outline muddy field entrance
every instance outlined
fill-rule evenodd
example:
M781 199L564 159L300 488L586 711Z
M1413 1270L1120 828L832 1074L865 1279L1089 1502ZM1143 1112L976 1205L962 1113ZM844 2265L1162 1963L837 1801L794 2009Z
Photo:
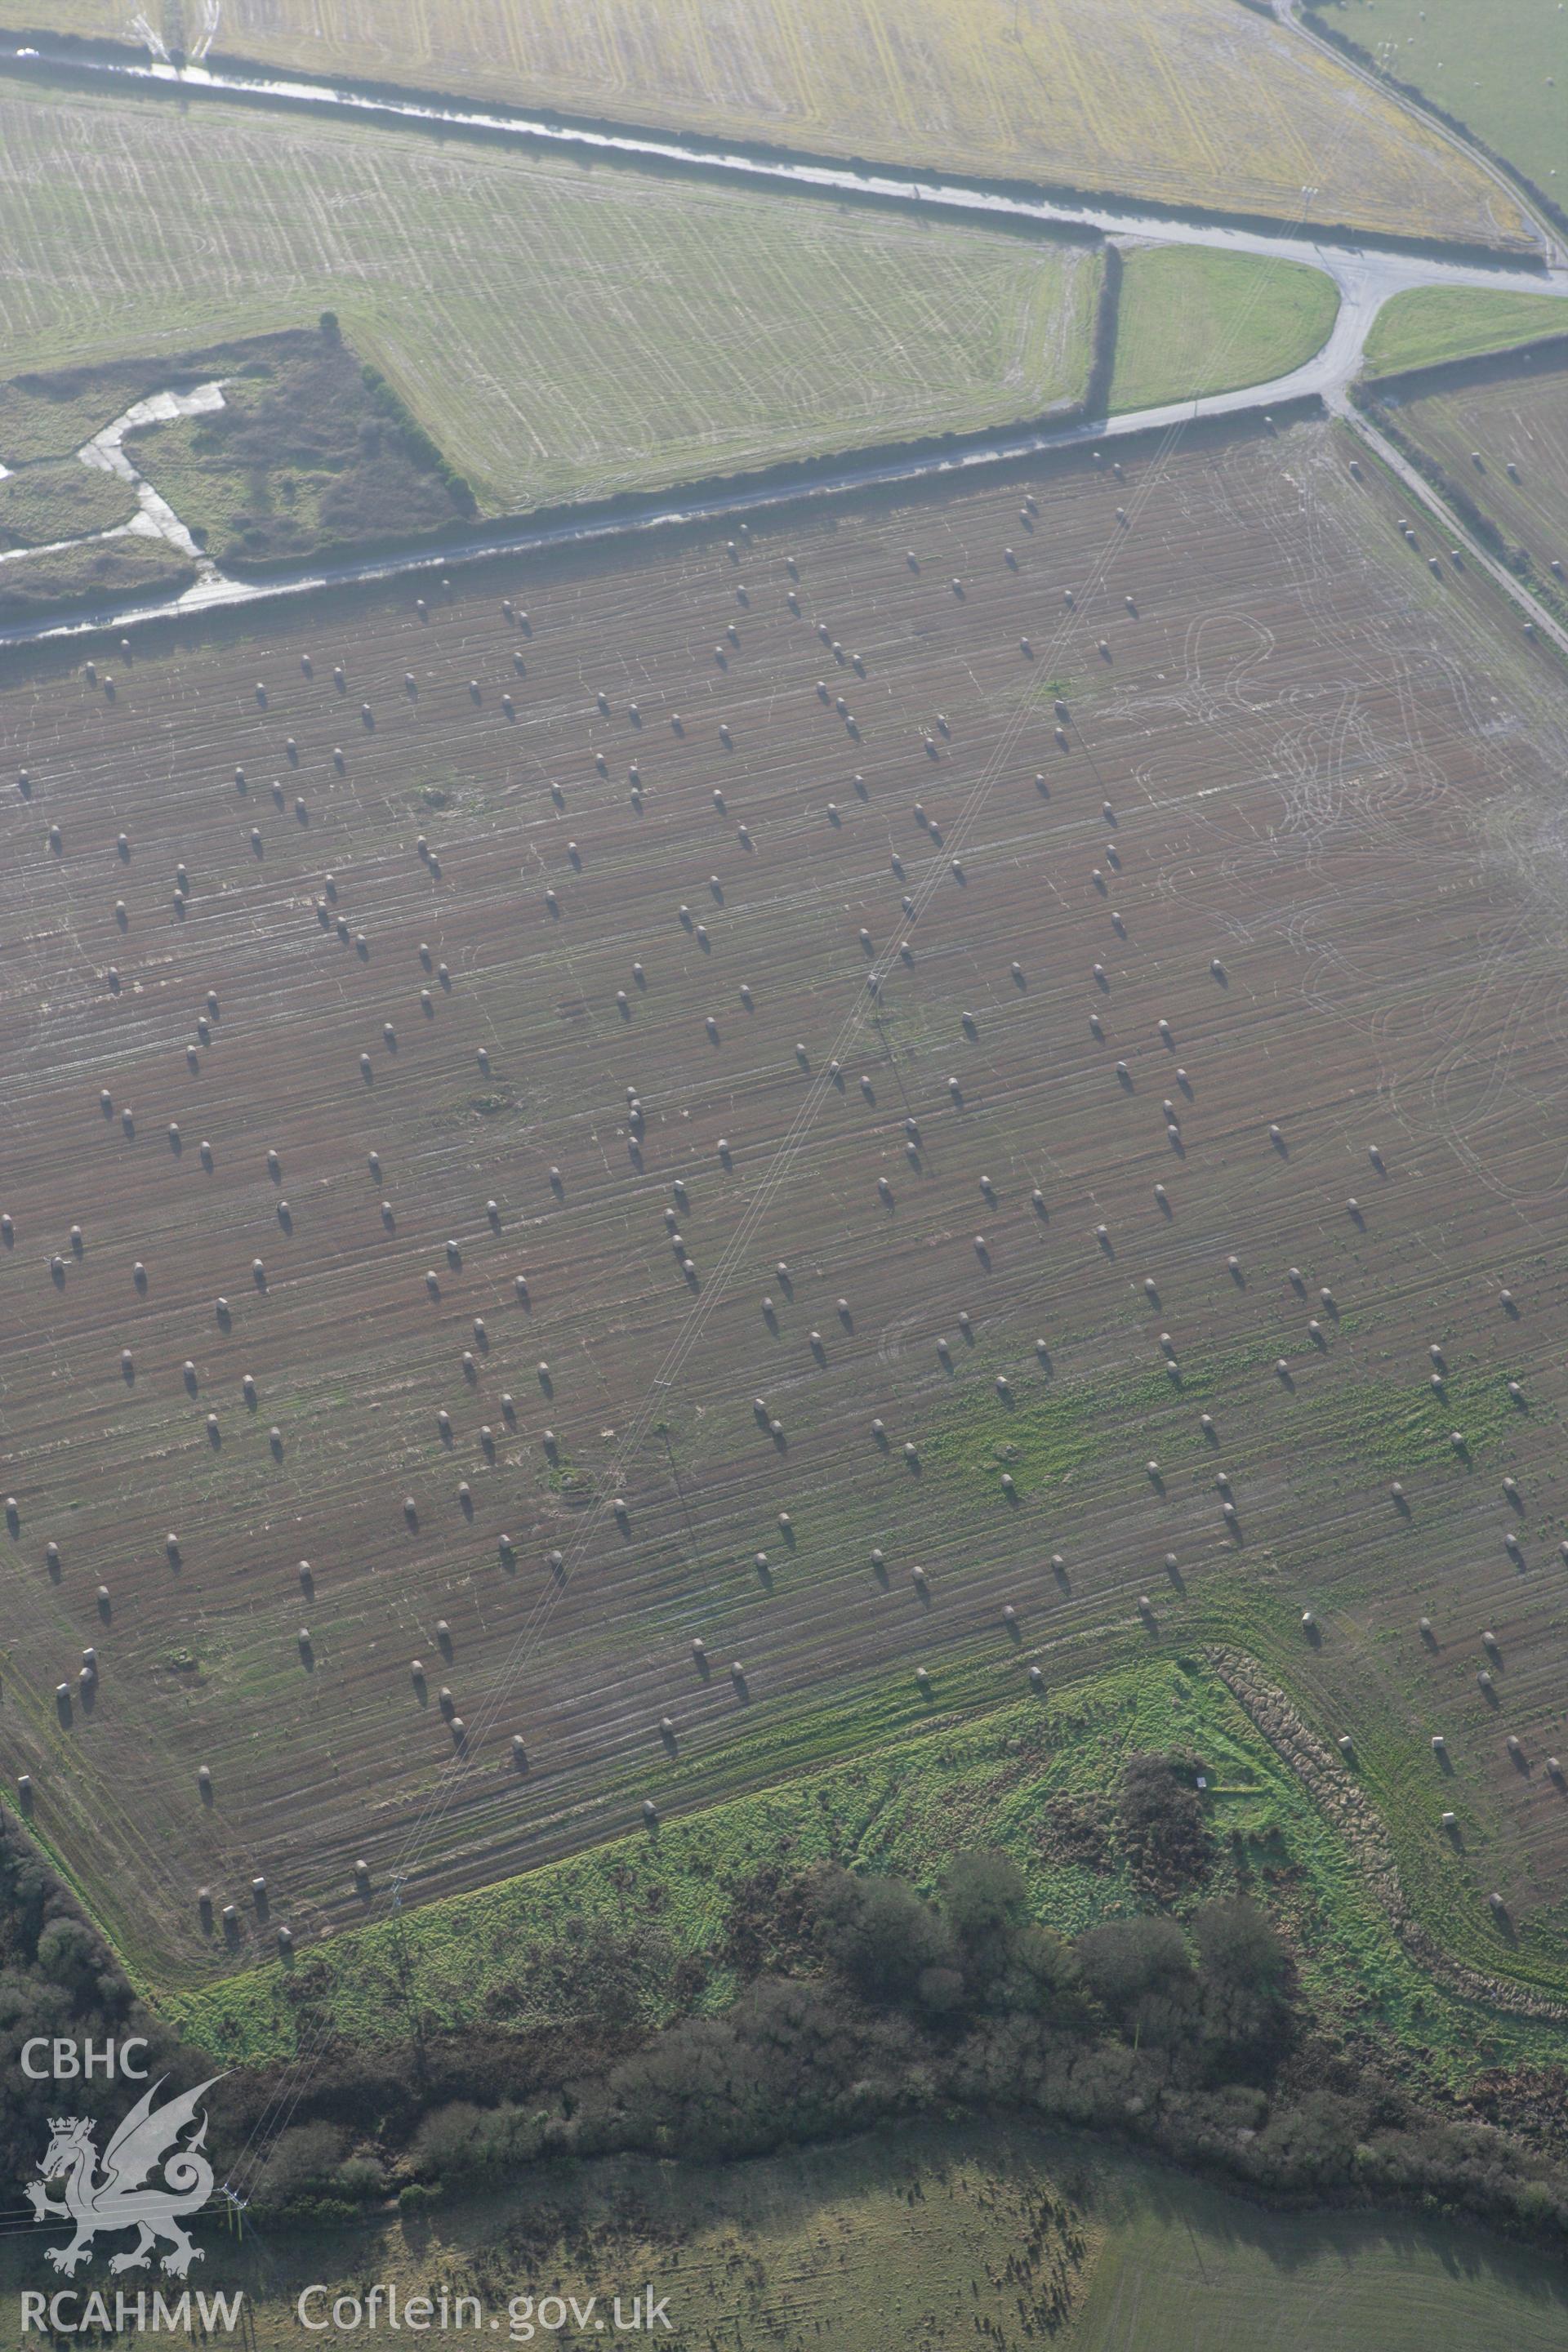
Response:
M1362 1741L1420 1894L1525 1971L1562 1895L1568 1807L1548 1771L1563 1724L1562 738L1553 675L1485 584L1397 530L1398 503L1331 426L1308 425L777 522L744 534L426 588L4 681L2 1316L5 1767L112 1928L158 1979L186 1979L358 1915L355 1862L446 1892L999 1695L1080 1675L1132 1643L1231 1640L1267 1657L1324 1733Z

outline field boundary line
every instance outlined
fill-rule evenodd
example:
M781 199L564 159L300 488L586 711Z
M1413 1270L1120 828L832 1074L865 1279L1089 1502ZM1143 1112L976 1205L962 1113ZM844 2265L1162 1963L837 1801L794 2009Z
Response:
M1560 235L1549 214L1542 215L1541 194L1510 166L1491 153L1475 133L1461 129L1438 108L1389 72L1364 61L1358 44L1347 39L1342 48L1321 31L1302 10L1303 0L1270 0L1276 21L1399 110L1428 134L1437 136L1486 177L1531 222L1548 256L1558 261L1563 257ZM1304 0L1308 9L1321 0Z
M1432 523L1440 525L1517 607L1524 612L1537 636L1544 635L1562 656L1568 659L1568 630L1500 563L1481 547L1460 520L1370 419L1343 394L1328 398L1330 411L1360 437L1412 498L1419 502Z
M1343 1837L1355 1866L1385 1914L1399 1942L1424 1972L1454 1994L1518 2015L1552 2022L1568 2021L1568 2007L1512 1979L1490 1976L1446 1952L1425 1927L1405 1892L1399 1869L1396 1843L1383 1813L1342 1765L1337 1763L1288 1692L1267 1678L1263 1662L1252 1654L1224 1643L1205 1645L1200 1653L1254 1726Z

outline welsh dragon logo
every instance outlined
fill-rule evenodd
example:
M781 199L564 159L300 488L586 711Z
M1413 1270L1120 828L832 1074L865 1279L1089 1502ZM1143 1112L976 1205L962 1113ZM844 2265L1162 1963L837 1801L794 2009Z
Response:
M179 2136L195 2120L202 2097L219 2077L212 2077L154 2110L152 2104L165 2077L152 2084L115 2131L100 2162L91 2119L80 2117L52 2118L49 2146L26 2191L37 2219L69 2221L75 2227L70 2243L45 2250L50 2264L68 2276L91 2256L94 2235L137 2230L136 2244L109 2260L111 2273L149 2266L151 2254L161 2241L171 2246L160 2263L163 2273L183 2278L193 2262L205 2258L183 2227L183 2218L199 2210L211 2194L215 2174L204 2152L207 2118L182 2147ZM63 2176L62 2202L51 2202L47 2185ZM162 2179L149 2179L161 2167Z

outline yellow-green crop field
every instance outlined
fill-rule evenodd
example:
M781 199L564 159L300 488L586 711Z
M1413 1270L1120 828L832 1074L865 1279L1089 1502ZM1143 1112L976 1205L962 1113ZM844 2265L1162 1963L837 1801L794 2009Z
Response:
M1312 186L1312 219L1374 231L1510 244L1526 233L1519 207L1461 153L1290 31L1226 0L225 0L214 55L320 75L377 80L570 112L950 170L1016 176L1204 207L1294 217ZM115 0L0 0L0 21L124 40L128 19ZM160 19L166 42L200 37L202 12L193 0L164 0Z
M356 352L380 368L492 512L626 491L833 450L1033 416L1082 395L1100 267L1093 247L1025 241L1004 232L910 221L863 207L740 193L393 131L375 132L213 106L182 113L159 101L55 95L11 85L0 101L0 344L12 372L180 351L221 337L309 324L331 307Z

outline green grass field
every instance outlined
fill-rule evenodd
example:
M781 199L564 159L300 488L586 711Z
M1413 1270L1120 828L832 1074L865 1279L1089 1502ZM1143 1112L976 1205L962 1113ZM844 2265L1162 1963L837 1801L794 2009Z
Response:
M1546 336L1568 332L1568 301L1553 297L1428 286L1395 295L1378 314L1363 350L1365 373L1377 376L1510 349Z
M1373 56L1385 51L1392 72L1472 129L1499 156L1524 173L1559 205L1568 205L1568 16L1554 0L1508 0L1506 10L1479 8L1469 0L1312 0L1312 13L1321 24L1348 37Z
M667 2301L672 2345L792 2352L885 2352L891 2344L938 2347L976 2343L1010 2352L1047 2340L1069 2352L1468 2352L1495 2342L1518 2352L1557 2352L1568 2315L1568 2292L1556 2264L1467 2227L1387 2214L1274 2212L1128 2156L1048 2133L931 2120L722 2168L614 2158L525 2175L499 2193L471 2196L406 2220L378 2218L351 2231L215 2242L207 2284L245 2284L255 2352L291 2352L322 2338L301 2326L297 2298L311 2282L363 2295L369 2281L395 2284L399 2296L476 2295L493 2316L523 2294L597 2297L601 2312L651 2279Z
M118 607L132 597L159 601L192 584L195 568L164 540L136 534L47 551L0 566L0 623L26 621L79 601Z
M1447 2221L1440 2228L1399 2215L1284 2213L1256 2208L1202 2184L1123 2161L1096 2160L1085 2203L1104 2237L1077 2321L1065 2339L1071 2352L1472 2352L1481 2344L1506 2343L1516 2352L1554 2352L1568 2324L1568 2298L1558 2265Z
M26 369L0 385L0 461L14 468L70 457L89 438L159 385L157 362L151 375L145 352L133 356L96 364L88 355L75 354L71 364L41 374ZM205 373L216 373L221 363L216 361Z
M55 96L8 86L0 96L0 238L28 265L0 286L0 343L14 372L146 354L271 329L307 326L332 307L353 350L379 368L492 512L644 488L830 450L1036 415L1079 396L1086 380L1100 265L1091 248L1027 243L1009 236L522 156L487 146L211 109Z
M1304 362L1321 347L1332 327L1339 301L1331 281L1318 270L1288 262L1264 261L1194 247L1148 247L1131 252L1125 257L1110 405L1113 414L1268 381Z

